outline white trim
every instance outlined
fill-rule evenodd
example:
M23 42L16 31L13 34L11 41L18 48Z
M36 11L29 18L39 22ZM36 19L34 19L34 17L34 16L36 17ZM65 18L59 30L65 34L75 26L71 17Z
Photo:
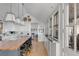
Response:
M76 47L77 49L76 38L76 32L77 34L76 29L77 31L76 24L76 15L77 17L76 10L77 10L76 7L76 2L74 5L74 51L76 52L77 51Z

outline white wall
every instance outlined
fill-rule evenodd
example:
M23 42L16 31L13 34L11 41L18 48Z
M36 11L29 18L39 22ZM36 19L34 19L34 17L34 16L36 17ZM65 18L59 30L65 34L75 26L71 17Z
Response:
M79 25L77 25L77 34L79 34Z
M79 34L79 17L77 20L77 25L78 23L77 28L77 34Z

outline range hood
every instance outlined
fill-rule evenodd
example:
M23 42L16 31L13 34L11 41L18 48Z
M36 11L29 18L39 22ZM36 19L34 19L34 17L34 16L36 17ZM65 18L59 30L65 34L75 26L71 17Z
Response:
M12 13L7 13L5 19L5 21L15 21L15 15Z

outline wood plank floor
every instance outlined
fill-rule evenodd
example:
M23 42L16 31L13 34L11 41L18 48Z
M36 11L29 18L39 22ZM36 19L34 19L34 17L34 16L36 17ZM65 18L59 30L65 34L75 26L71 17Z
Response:
M48 54L48 53L45 47L43 42L38 42L37 40L33 40L32 43L32 50L29 52L31 53L26 56L47 56Z

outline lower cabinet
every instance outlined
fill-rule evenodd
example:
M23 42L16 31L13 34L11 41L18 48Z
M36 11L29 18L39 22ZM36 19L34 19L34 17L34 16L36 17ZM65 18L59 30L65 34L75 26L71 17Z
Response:
M56 56L56 43L51 43L51 53L50 51L51 55L52 56Z
M45 42L45 46L48 52L48 56L60 56L60 51L61 53L60 48L60 43L58 42L52 42L48 40L46 41Z
M48 40L44 42L46 48L48 52L48 56L56 56L56 44Z

